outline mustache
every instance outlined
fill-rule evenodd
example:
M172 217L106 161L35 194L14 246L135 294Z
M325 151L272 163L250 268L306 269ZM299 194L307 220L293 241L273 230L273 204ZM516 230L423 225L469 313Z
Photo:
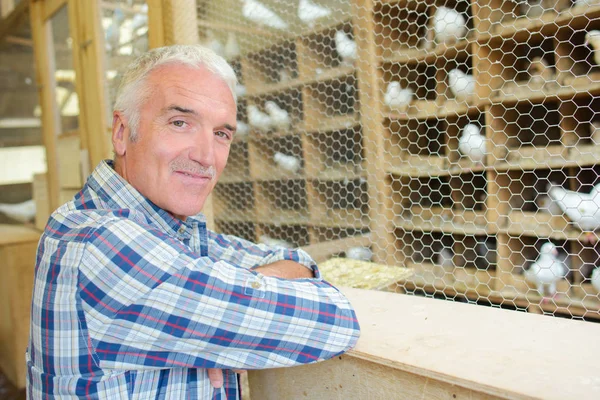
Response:
M176 159L169 164L170 170L172 172L178 171L196 175L208 176L212 179L214 179L216 175L215 167L211 166L205 166L199 163L186 159Z

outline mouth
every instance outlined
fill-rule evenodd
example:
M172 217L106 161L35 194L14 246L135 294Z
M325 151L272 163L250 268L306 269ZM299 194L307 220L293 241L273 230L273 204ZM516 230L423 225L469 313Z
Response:
M188 180L200 182L208 182L212 180L213 179L212 175L208 174L198 174L187 171L174 171L174 173L181 177Z

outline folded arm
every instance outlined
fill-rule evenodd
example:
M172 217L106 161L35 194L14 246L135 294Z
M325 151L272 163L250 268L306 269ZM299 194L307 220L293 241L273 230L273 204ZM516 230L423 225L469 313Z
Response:
M353 308L339 291L320 279L302 279L304 274L312 274L311 270L294 260L275 260L269 265L257 265L254 270L210 257L200 257L178 241L128 220L117 219L107 222L90 234L79 272L80 306L82 310L80 323L88 330L92 347L102 367L115 369L184 367L252 369L303 364L330 358L353 347L360 333ZM296 275L301 279L282 279L268 275L282 275L289 278L288 273Z

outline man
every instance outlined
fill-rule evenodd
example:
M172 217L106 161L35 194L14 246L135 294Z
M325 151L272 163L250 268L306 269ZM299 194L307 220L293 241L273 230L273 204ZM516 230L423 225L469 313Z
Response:
M82 191L52 214L39 245L33 299L30 342L27 354L29 398L36 398L185 399L240 398L234 369L255 369L298 365L328 359L354 346L360 332L352 307L341 293L320 278L318 269L306 252L270 247L207 231L203 217L198 214L225 166L236 127L235 75L230 66L213 52L199 46L175 46L153 50L136 60L124 75L113 114L113 143L116 160L102 162L92 173Z

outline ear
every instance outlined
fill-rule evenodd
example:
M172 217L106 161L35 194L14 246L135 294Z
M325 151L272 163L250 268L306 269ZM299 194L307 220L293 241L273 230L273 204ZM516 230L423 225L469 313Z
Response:
M126 120L122 113L117 111L113 111L112 138L112 142L114 150L117 156L123 156L126 154L127 144L129 136L129 128Z

